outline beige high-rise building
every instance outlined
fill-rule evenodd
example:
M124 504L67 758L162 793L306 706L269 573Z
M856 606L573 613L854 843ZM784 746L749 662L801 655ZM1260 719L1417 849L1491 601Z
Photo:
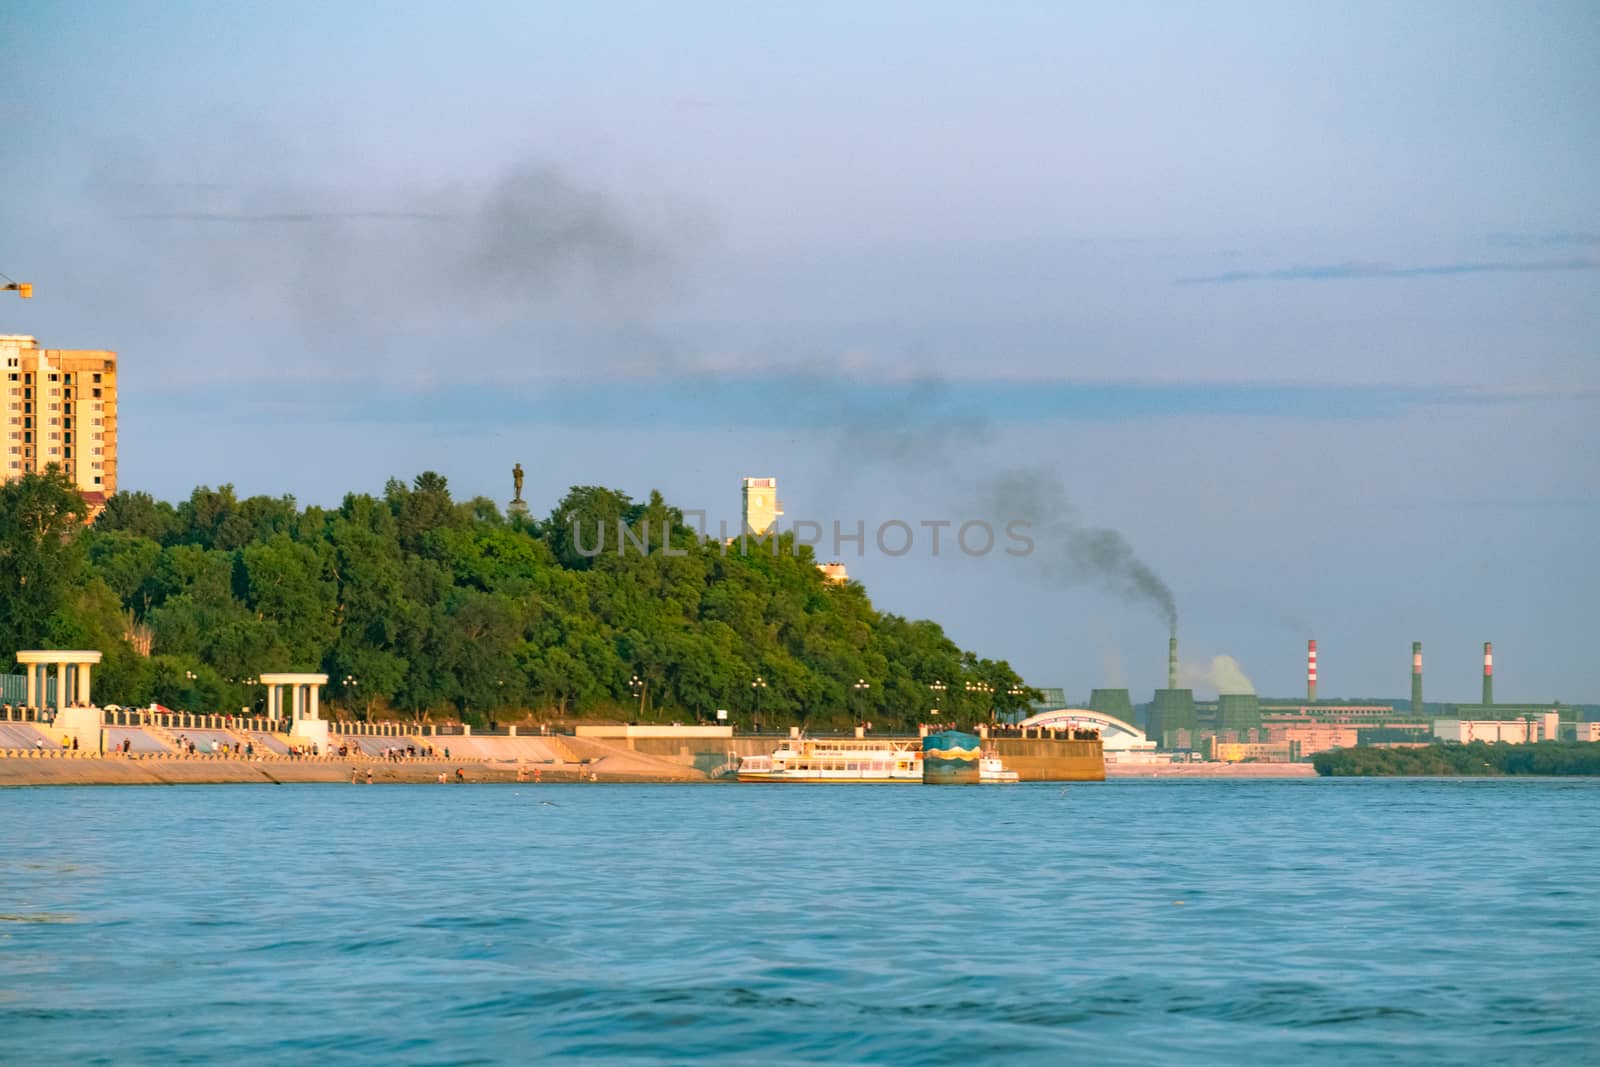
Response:
M742 491L742 516L743 530L758 535L763 535L771 529L779 516L784 515L782 503L778 498L775 478L744 477Z
M65 350L40 348L32 335L0 335L0 362L5 376L0 397L0 429L4 430L5 449L0 455L0 481L9 481L56 465L72 479L96 515L117 486L117 413L116 353L102 350Z

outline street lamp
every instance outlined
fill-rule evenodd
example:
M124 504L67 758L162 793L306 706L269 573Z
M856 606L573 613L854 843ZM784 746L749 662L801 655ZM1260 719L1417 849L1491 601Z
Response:
M629 683L629 688L639 699L638 717L642 722L643 716L644 702L647 685L636 673L632 677Z
M864 721L859 711L859 705L866 691L870 690L871 684L858 677L858 681L851 687L859 694L857 702L857 717L858 723Z
M768 687L762 676L758 675L751 684L755 698L755 732L760 733L760 719L762 696L763 691Z
M351 690L359 685L358 681L354 676L347 674L342 680L345 696L345 702L347 707L351 707L352 703L351 696Z
M967 681L964 687L966 691L970 693L983 694L987 703L987 696L993 694L993 687L984 682L977 682ZM992 719L994 714L991 702L990 713Z
M929 689L935 693L933 699L934 705L931 710L935 713L939 713L939 706L948 687L941 680L937 680L930 684Z

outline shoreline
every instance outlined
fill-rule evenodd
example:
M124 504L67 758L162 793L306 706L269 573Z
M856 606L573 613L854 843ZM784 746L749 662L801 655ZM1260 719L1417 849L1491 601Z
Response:
M447 784L457 784L456 769L462 770L464 784L502 783L513 784L626 782L631 783L704 782L713 780L687 769L677 774L583 767L523 766L527 779L518 781L518 765L420 758L394 761L377 758L327 757L296 759L250 759L206 756L134 757L89 755L78 757L0 757L0 789L58 785L178 785L344 783L367 784L366 775L370 768L373 784L438 784L438 775L445 774Z
M1108 762L1105 769L1107 779L1118 778L1228 778L1251 779L1276 778L1305 778L1318 776L1312 763L1182 763L1160 764L1121 764Z
M592 765L523 765L526 779L519 781L517 764L419 758L396 761L376 757L260 758L248 759L206 755L174 756L0 756L0 789L63 785L179 785L349 783L353 772L362 785L370 768L373 784L438 784L438 774L446 774L446 784L456 784L455 771L462 769L465 784L620 783L637 784L732 783L732 779L714 778L688 767L608 769L599 761ZM1198 764L1106 765L1106 779L1164 778L1256 779L1317 777L1311 764Z

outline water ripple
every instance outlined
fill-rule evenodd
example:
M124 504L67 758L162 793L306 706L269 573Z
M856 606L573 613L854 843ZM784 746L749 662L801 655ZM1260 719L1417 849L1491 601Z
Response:
M1327 781L1135 782L996 790L805 790L638 786L432 787L253 786L26 790L0 795L7 824L0 883L0 1063L514 1064L549 1059L628 1063L1276 1062L1319 1063L1594 1062L1600 1025L1585 998L1593 980L1600 864L1587 839L1600 782ZM1504 832L1537 821L1539 834Z

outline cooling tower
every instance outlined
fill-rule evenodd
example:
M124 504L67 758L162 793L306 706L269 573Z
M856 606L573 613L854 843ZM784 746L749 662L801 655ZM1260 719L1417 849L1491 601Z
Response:
M1092 710L1118 719L1131 724L1134 722L1134 713L1128 689L1094 689L1091 693L1088 706Z

